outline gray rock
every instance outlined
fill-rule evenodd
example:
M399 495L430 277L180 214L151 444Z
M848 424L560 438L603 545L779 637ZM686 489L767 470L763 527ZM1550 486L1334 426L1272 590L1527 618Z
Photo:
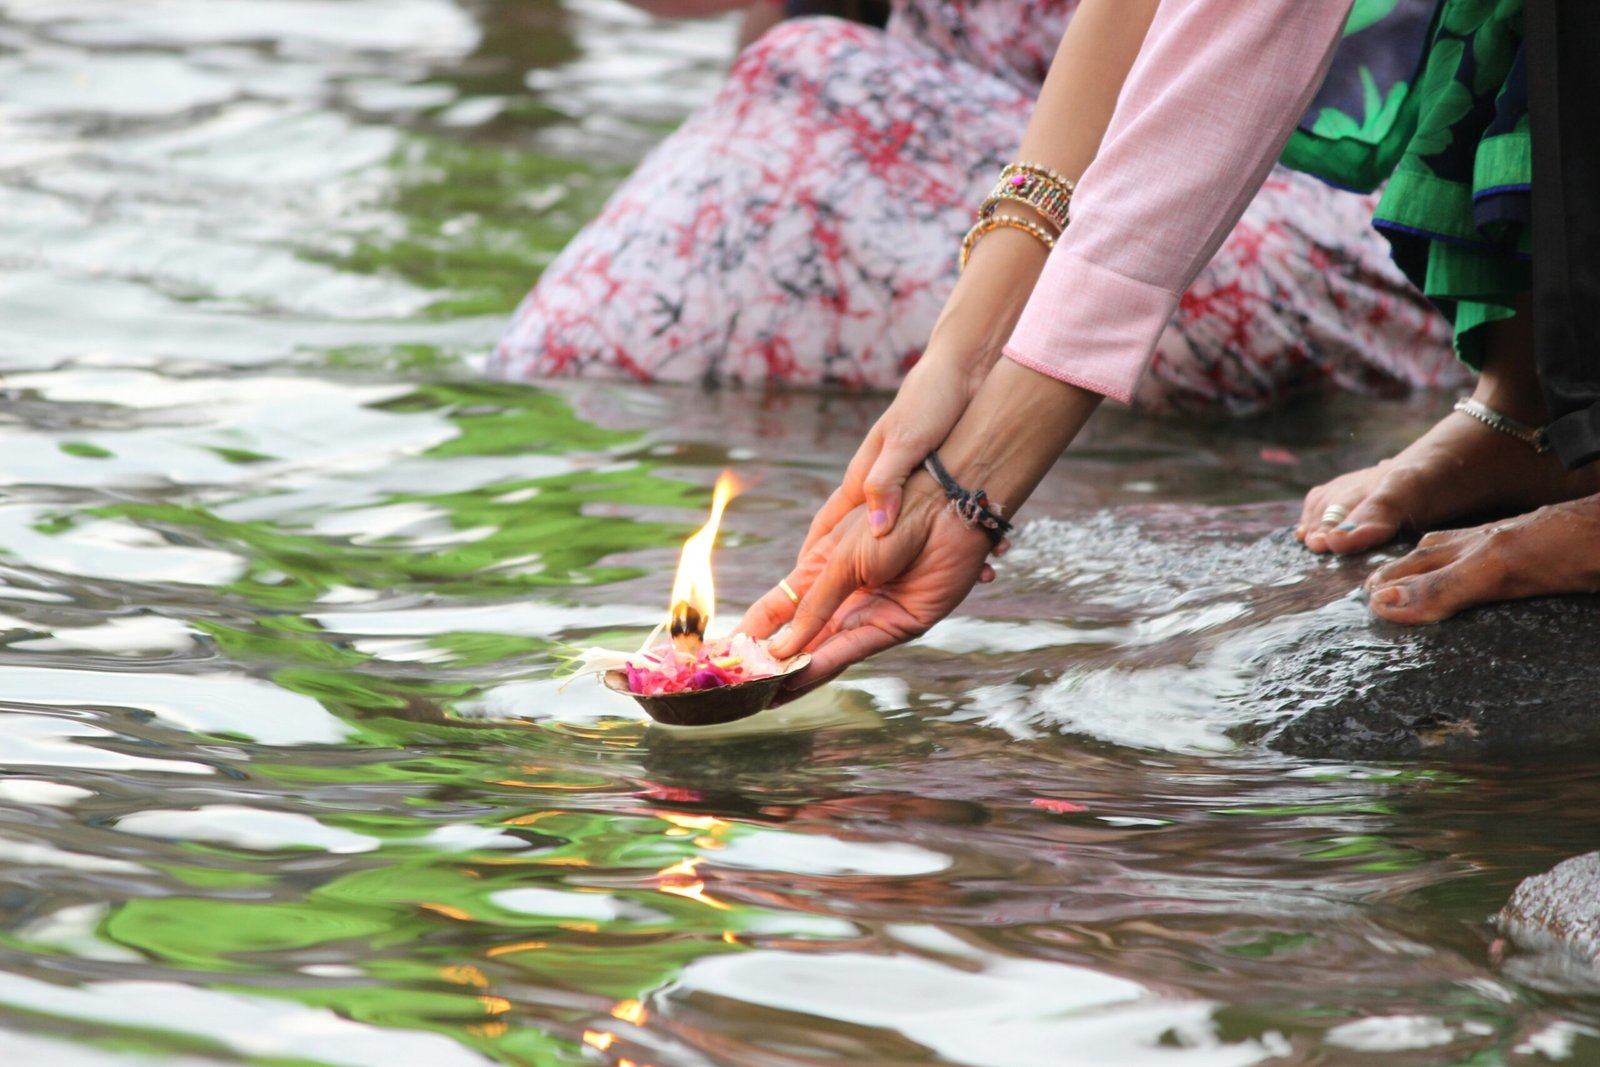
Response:
M1524 879L1497 918L1497 923L1511 938L1536 951L1559 947L1583 964L1600 965L1600 853L1590 853L1564 861L1548 872Z
M1347 759L1383 759L1433 755L1456 757L1498 754L1600 751L1600 598L1570 597L1494 605L1433 626L1405 627L1377 621L1365 612L1327 613L1327 625L1303 629L1290 643L1265 653L1251 699L1294 712L1268 740L1270 746L1292 754Z

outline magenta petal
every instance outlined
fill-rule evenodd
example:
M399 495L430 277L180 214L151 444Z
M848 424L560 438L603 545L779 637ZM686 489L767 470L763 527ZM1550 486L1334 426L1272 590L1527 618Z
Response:
M698 690L715 688L725 685L724 679L713 669L699 669L689 678L689 688Z
M649 672L635 667L631 664L625 666L630 691L634 693L642 693L646 691Z

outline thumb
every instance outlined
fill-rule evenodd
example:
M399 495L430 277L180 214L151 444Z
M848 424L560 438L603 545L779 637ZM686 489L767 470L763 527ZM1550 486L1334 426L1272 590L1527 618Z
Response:
M868 512L868 524L874 537L883 537L893 529L901 507L903 486L909 477L922 463L926 454L925 448L890 441L885 444L863 482L863 492Z

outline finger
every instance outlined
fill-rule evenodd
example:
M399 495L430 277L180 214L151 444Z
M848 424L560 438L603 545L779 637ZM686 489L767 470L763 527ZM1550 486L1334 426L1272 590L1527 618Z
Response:
M736 632L744 633L759 640L768 638L789 621L793 616L796 605L780 587L774 587L752 604L735 627Z
M758 639L769 638L794 617L798 601L787 593L779 583L767 591L747 610L735 629ZM784 579L797 596L803 596L805 590L809 589L837 541L837 537L830 533L809 553L802 558Z
M993 582L996 578L996 574L993 567L987 563L982 566L979 573L978 580L979 584L988 584Z
M893 529L901 507L903 486L910 475L922 464L930 448L927 442L917 439L900 439L890 436L885 441L881 450L864 479L863 494L868 510L868 522L873 535L881 538Z
M796 558L803 559L814 549L817 543L830 532L852 510L862 502L858 493L853 493L847 483L833 491L813 518Z
M796 587L801 596L800 602L795 606L789 630L775 639L770 647L771 654L780 659L787 658L807 648L832 620L838 609L860 585L850 559L836 554L830 554L821 574L804 588Z
M812 659L805 669L793 677L788 684L798 689L808 687L820 680L827 680L849 667L902 642L903 638L871 624L839 631L812 651Z

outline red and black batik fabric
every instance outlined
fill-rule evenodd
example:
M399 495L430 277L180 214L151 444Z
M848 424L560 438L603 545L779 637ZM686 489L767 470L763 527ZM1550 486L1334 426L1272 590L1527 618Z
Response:
M740 55L721 91L654 150L548 269L521 305L489 361L490 374L514 380L608 376L653 381L892 389L919 356L956 277L959 242L999 168L1014 157L1040 83L1076 0L904 0L885 31L832 19L800 19L783 24ZM1255 411L1287 395L1328 382L1369 393L1461 382L1447 325L1403 279L1370 226L1373 198L1333 190L1310 177L1278 169L1175 313L1136 398L1141 407Z

